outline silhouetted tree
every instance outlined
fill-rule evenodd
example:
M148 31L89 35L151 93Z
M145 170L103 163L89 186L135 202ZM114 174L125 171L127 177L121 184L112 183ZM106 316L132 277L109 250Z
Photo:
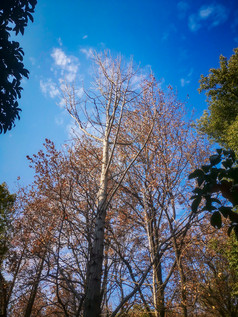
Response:
M23 89L20 85L23 77L28 77L29 71L24 68L23 59L24 53L18 42L10 40L10 32L13 31L17 35L19 32L23 35L28 22L28 18L33 22L32 14L36 6L37 0L1 0L0 3L0 74L1 72L0 81L0 133L10 130L15 125L14 122L16 118L20 118L19 114L20 110L17 99L21 97L21 90Z

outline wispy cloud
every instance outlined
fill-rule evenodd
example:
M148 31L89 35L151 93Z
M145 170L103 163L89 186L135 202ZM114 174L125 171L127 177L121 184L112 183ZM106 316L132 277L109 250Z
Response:
M88 35L84 35L82 38L83 40L88 38Z
M63 44L61 38L58 38L58 42L61 47Z
M189 84L190 84L192 75L193 73L193 68L191 68L189 72L185 77L180 79L181 88L182 87L183 87Z
M33 66L36 65L36 59L34 57L30 57L29 59L31 63Z
M189 29L193 32L198 31L201 27L205 26L209 28L215 27L225 22L228 18L229 14L229 10L224 5L220 4L212 4L208 5L205 5L201 7L200 8L195 14L191 14L188 19L188 23Z
M49 95L52 99L59 96L60 94L60 92L57 86L52 80L53 79L47 79L46 81L40 80L40 86L41 90L45 95Z
M194 32L195 31L196 31L201 28L201 24L199 19L196 14L193 14L189 16L189 18L188 25L190 30Z
M212 14L214 9L212 8L214 7L209 6L207 7L202 7L199 11L199 15L201 19L206 19Z
M93 57L93 49L89 48L89 49L82 48L81 50L80 48L80 52L84 54L86 57L88 59L92 57Z
M191 80L184 79L186 78L181 78L180 81L181 87L183 87L191 82L189 81Z
M64 51L60 48L55 48L52 53L51 56L53 59L55 64L61 71L61 76L65 78L67 80L65 81L71 82L75 80L76 76L78 71L79 63L78 59L74 56L67 56Z
M44 95L48 96L53 99L55 99L59 107L63 108L65 103L62 97L62 92L65 88L65 84L74 82L77 74L78 74L78 69L80 64L78 58L74 56L69 56L60 48L54 48L50 54L53 59L53 62L50 68L53 76L50 78L44 80L40 80L40 88ZM82 88L78 88L80 89L76 89L77 96L82 96Z

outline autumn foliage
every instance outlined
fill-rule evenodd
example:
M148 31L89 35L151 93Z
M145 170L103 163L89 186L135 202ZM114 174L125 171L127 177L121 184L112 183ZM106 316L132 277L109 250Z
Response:
M42 150L28 158L30 166L35 172L34 183L25 188L19 188L14 208L13 227L8 254L3 268L8 280L8 300L5 304L9 316L82 316L86 317L107 316L225 316L216 303L222 299L216 297L219 290L225 287L234 307L238 288L225 278L225 270L232 270L235 282L237 277L234 268L236 264L231 248L230 255L217 252L223 248L224 242L209 225L207 219L192 212L190 197L194 182L188 179L188 174L202 164L207 154L207 146L197 136L186 113L184 104L180 102L171 87L162 90L160 85L151 74L145 74L134 67L133 63L125 63L120 58L114 59L109 55L94 55L96 70L94 87L86 93L85 99L78 100L73 87L65 85L63 93L67 111L74 118L78 132L72 140L58 150L53 142L47 139ZM212 305L206 298L211 293Z

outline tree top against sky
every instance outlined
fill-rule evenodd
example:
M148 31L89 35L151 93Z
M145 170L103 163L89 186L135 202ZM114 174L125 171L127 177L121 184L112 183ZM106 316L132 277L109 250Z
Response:
M208 106L209 104L208 111L206 109L203 115L199 121L199 129L214 141L218 142L219 144L232 149L237 152L238 146L238 48L236 48L233 55L228 59L222 55L220 57L220 68L211 68L207 76L201 75L200 84L199 92L205 91L207 98Z

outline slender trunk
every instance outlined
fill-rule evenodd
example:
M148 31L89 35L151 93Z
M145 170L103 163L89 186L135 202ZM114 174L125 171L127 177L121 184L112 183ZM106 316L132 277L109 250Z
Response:
M46 251L45 251L40 262L38 271L37 276L31 291L30 295L25 312L24 317L30 317L32 312L32 310L34 303L37 292L37 291L40 281L41 274L42 272L45 259Z
M159 317L165 317L165 310L164 291L164 287L162 277L162 267L160 262L158 263L156 263L156 268L155 272L156 280L156 304L155 315Z
M176 258L176 262L178 270L180 277L180 281L181 299L181 305L183 317L187 317L188 316L187 307L187 299L186 280L186 276L185 276L183 267L181 259L181 252L177 243L175 235L173 237L173 244Z
M6 303L7 299L7 283L4 278L1 272L0 273L0 317L6 317L7 315L7 307Z
M187 298L186 283L186 279L184 274L182 264L181 266L181 261L180 261L178 269L179 269L180 276L181 280L181 299L182 299L181 303L183 314L184 317L186 317L188 316L187 307Z
M149 213L150 208L149 207L147 201L146 193L144 193L144 198L143 203L144 201L145 217L147 234L149 245L149 249L151 257L151 261L154 262L152 266L153 272L153 297L155 312L155 317L165 317L165 310L164 289L162 271L161 261L161 257L158 253L158 243L159 243L157 238L156 229L154 225L153 213Z
M104 245L104 235L105 227L106 209L107 189L108 177L107 173L108 155L109 150L106 136L103 145L103 157L101 175L100 184L100 188L98 194L98 204L96 220L95 225L95 230L94 237L87 274L88 280L86 291L84 310L84 317L99 317L101 313L101 303L102 299L101 288L101 283Z
M19 273L23 258L24 254L25 256L25 252L26 248L24 246L24 249L23 249L19 260L15 271L13 275L13 279L10 284L10 286L8 290L6 302L6 307L8 307L11 297L16 281L18 274Z
M169 222L170 230L173 237L173 245L176 258L176 261L180 277L181 283L180 282L181 298L181 306L183 314L183 317L187 317L188 316L187 305L187 300L186 281L186 277L184 273L184 270L182 262L181 253L181 244L179 249L177 241L176 235L174 231L173 224L167 212L167 217ZM176 214L175 208L174 199L171 199L171 202L173 211L174 219ZM185 236L186 232L185 230L183 237Z

